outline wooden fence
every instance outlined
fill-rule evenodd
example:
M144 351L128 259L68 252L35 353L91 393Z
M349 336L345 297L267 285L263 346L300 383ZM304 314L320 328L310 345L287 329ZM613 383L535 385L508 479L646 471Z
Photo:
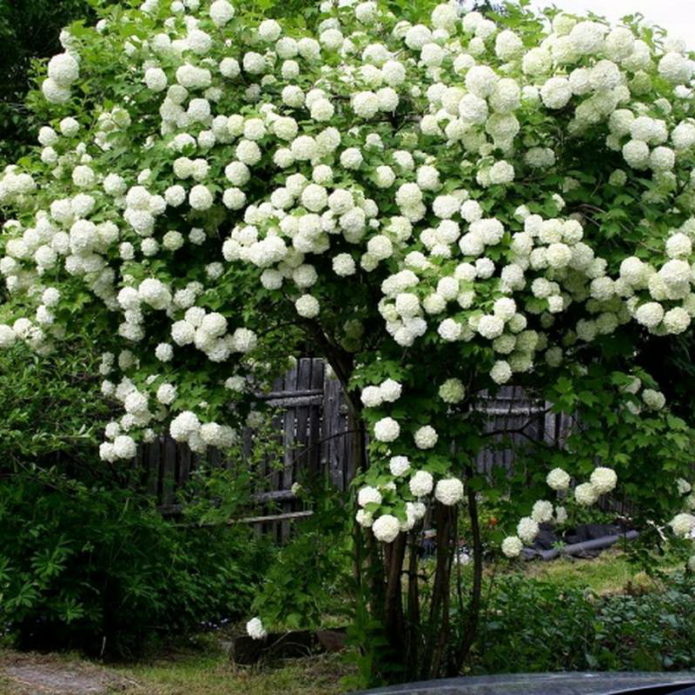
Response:
M257 477L262 483L255 497L259 507L259 515L272 517L262 527L266 530L273 529L283 539L289 532L288 517L302 514L302 507L291 490L293 483L301 481L307 474L323 474L338 490L346 490L355 473L351 452L352 434L349 430L346 404L339 381L329 376L323 360L318 358L302 358L296 366L275 383L272 391L263 398L277 410L272 430L281 451L281 455L268 457L257 464ZM519 387L503 387L492 397L481 396L479 408L486 414L486 430L497 435L490 437L492 441L508 436L512 446L505 449L493 447L481 452L477 461L478 471L488 473L497 465L508 469L513 465L515 448L534 441L559 445L566 439L570 423L569 417L551 412L546 402L530 399ZM187 447L178 445L168 437L162 437L143 448L139 456L139 464L146 472L147 486L165 512L176 510L176 492L187 481L199 462ZM244 456L251 456L254 434L250 429L244 432ZM235 463L222 461L218 454L212 454L211 464L229 467Z

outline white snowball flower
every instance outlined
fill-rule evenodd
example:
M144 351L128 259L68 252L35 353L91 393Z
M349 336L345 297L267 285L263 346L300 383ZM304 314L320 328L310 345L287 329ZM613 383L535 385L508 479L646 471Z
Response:
M542 101L545 106L551 109L560 109L566 106L572 97L572 90L569 82L566 78L560 77L551 77L543 86L540 93Z
M648 302L638 307L634 314L636 322L648 328L654 328L660 324L664 316L664 308L657 302Z
M298 314L305 318L314 318L320 313L320 306L318 300L310 294L304 294L295 301L295 307Z
M590 477L590 482L599 494L604 494L613 490L617 483L617 475L614 470L606 467L597 467L592 473Z
M546 500L537 500L534 504L532 509L531 518L538 523L547 523L551 521L553 516L553 507L552 503Z
M400 398L402 391L402 385L398 382L392 379L387 379L378 387L383 401L388 402L394 402Z
M571 479L569 474L563 469L558 467L551 470L546 477L546 482L551 489L558 491L566 491L569 487Z
M457 504L463 497L464 490L462 481L456 478L450 478L439 480L436 485L434 495L439 502L447 506L451 506Z
M692 241L684 232L678 232L671 235L666 242L666 253L671 258L676 258L688 256L692 253Z
M519 522L517 526L517 535L524 543L529 544L533 543L539 532L539 527L537 522L530 517L523 517Z
M650 408L654 410L661 410L665 406L666 400L664 394L658 391L651 389L645 389L642 393L642 398L645 404Z
M213 196L209 189L205 186L200 184L192 188L189 194L189 204L194 210L201 211L209 210L213 203Z
M690 325L691 321L691 317L687 310L681 307L675 307L665 313L663 320L663 328L670 334L676 335L686 331Z
M249 637L255 640L264 640L267 636L267 632L262 623L261 619L258 617L254 617L246 623L246 631Z
M166 74L161 68L151 67L145 71L144 80L145 84L151 91L160 92L166 89L168 81Z
M209 13L211 18L216 25L220 27L225 25L234 17L235 11L233 5L225 0L215 0L210 7Z
M689 513L679 513L669 523L675 535L682 538L690 537L695 527L695 516Z
M679 53L673 52L665 54L661 59L658 65L659 74L666 79L675 84L687 84L691 79L693 72L693 67L692 62L685 56Z
M434 447L438 440L438 435L435 429L429 425L418 428L414 434L414 439L416 446L420 449L430 449Z
M193 436L198 434L201 424L197 416L192 411L184 411L174 418L170 424L170 433L173 439L177 441L187 441Z
M357 522L361 527L366 528L370 528L374 521L372 513L367 511L363 509L359 509L356 513L355 518Z
M363 486L358 493L358 505L362 507L372 503L381 504L382 500L382 495L377 489L371 486Z
M118 435L113 442L113 452L116 458L121 459L131 459L135 457L137 452L137 446L133 438L127 435Z
M51 77L42 82L41 87L41 91L48 102L54 104L66 104L70 99L71 94L69 88L63 87L56 82Z
M157 390L156 397L159 403L166 405L171 405L177 397L177 390L175 386L169 383L164 383L159 386Z
M73 84L79 77L79 65L74 56L68 53L64 53L53 56L48 63L48 76L58 87L66 88Z
M599 494L596 488L590 483L584 483L575 487L574 494L577 503L583 506L591 506L597 501Z
M501 185L510 183L514 180L515 174L514 166L503 160L495 163L490 169L488 173L490 183L492 184Z
M220 73L225 77L229 79L233 79L239 76L241 72L241 67L237 59L230 57L225 57L220 61L219 66Z
M410 469L410 462L407 456L395 456L390 459L389 466L389 470L394 477L399 477L405 475Z
M397 421L390 417L385 417L375 423L374 428L374 436L377 441L384 442L393 442L400 436L400 427Z
M173 358L173 348L170 344L166 343L161 343L157 345L155 351L155 355L157 359L163 362L170 362Z
M360 397L364 407L371 408L379 407L383 402L384 398L381 389L377 386L368 386L363 389Z
M504 539L501 546L502 553L507 557L512 558L518 557L521 553L523 549L523 541L517 536L509 536Z
M400 532L400 521L394 516L389 514L385 514L375 519L371 527L375 537L378 540L385 543L391 543L396 539Z
M0 349L10 347L16 342L17 336L13 328L5 324L0 324Z
M433 476L427 471L420 470L414 473L409 482L409 488L412 494L417 497L421 497L431 494L434 485Z
M502 384L506 383L511 379L512 371L510 364L507 361L501 360L495 362L495 363L490 371L490 376L496 384Z
M480 318L477 329L481 336L487 339L492 340L500 336L504 330L504 320L498 316L492 315L485 315Z
M340 277L346 277L355 274L356 270L356 264L352 256L346 252L335 256L332 262L333 271Z
M460 379L452 378L447 380L439 387L438 394L441 399L446 403L452 404L456 404L462 401L465 396L465 388Z
M379 110L379 99L375 93L368 91L360 92L353 95L351 101L352 107L356 115L364 119L370 119L374 117Z

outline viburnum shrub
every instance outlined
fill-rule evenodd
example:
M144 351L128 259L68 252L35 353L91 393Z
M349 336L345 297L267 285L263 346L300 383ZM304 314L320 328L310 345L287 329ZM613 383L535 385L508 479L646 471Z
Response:
M237 425L252 413L253 397L308 339L346 387L353 429L369 433L369 445L356 436L358 523L366 529L356 566L373 615L384 624L392 656L414 673L435 675L459 670L470 647L479 601L482 552L477 547L470 620L453 631L449 617L457 511L466 499L473 538L478 538L477 505L509 492L507 482L478 476L473 460L485 442L475 405L480 391L511 383L526 385L561 408L600 414L614 439L601 439L593 425L591 447L557 450L527 463L530 476L507 501L505 553L512 556L534 538L539 523L562 518L542 481L563 495L574 477L576 505L589 505L619 482L660 500L677 497L676 481L687 468L690 430L669 412L657 383L639 367L640 344L686 333L695 314L692 241L695 234L695 125L691 84L694 69L683 44L630 20L620 27L552 11L541 17L514 5L493 19L453 4L328 1L280 24L246 3L147 0L140 7L103 9L96 27L74 26L61 35L65 52L51 59L32 106L46 118L35 154L6 169L0 179L0 203L6 212L0 268L12 297L13 316L0 329L0 346L22 341L48 354L79 324L103 347L103 393L122 404L123 416L107 426L100 456L110 462L133 458L138 443L165 429L197 452L234 443ZM433 583L419 594L417 532L426 515L438 534ZM682 536L694 527L688 512L673 528ZM249 632L264 637L262 621L253 620Z

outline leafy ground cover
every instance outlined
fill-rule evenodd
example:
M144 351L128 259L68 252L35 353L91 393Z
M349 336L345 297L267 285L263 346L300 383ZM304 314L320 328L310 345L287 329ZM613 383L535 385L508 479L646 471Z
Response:
M525 632L519 630L517 642L496 645L509 657L513 654L524 671L558 667L567 658L557 640L557 648L547 653L540 648L536 637L546 631L550 622L563 631L562 638L566 641L587 646L580 658L587 668L596 660L596 667L624 668L635 664L654 669L687 668L692 657L680 634L688 628L688 584L681 579L657 580L650 578L629 562L627 556L618 549L592 560L562 559L547 563L536 562L525 565L522 572L497 574L492 580L494 594L502 601L537 594L555 608L551 621L545 617L535 623L519 613ZM73 654L55 655L20 654L7 650L0 653L0 691L9 695L26 695L37 692L65 695L115 691L129 695L257 695L285 694L322 695L345 692L343 681L354 669L344 655L328 655L289 660L252 667L239 667L231 664L224 646L228 635L206 634L183 647L160 652L145 660L106 666L85 660ZM630 647L629 634L622 651L612 650L623 663L606 661L612 635L624 635L630 621L653 633L654 646L641 651ZM485 620L496 640L511 626L495 624L495 617L488 612ZM479 657L474 669L482 673L494 665ZM590 649L597 633L603 640L603 651ZM532 645L530 650L522 649L521 642ZM596 597L582 603L584 595ZM671 569L667 561L662 569L667 572ZM567 597L567 603L557 601L558 597Z

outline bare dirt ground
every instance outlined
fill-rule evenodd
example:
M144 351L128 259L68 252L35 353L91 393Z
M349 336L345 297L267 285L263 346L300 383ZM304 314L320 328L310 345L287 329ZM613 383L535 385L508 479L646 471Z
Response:
M69 661L60 657L35 654L24 654L6 653L0 655L0 694L5 695L103 695L120 692L138 685L134 681L106 668L84 662Z

